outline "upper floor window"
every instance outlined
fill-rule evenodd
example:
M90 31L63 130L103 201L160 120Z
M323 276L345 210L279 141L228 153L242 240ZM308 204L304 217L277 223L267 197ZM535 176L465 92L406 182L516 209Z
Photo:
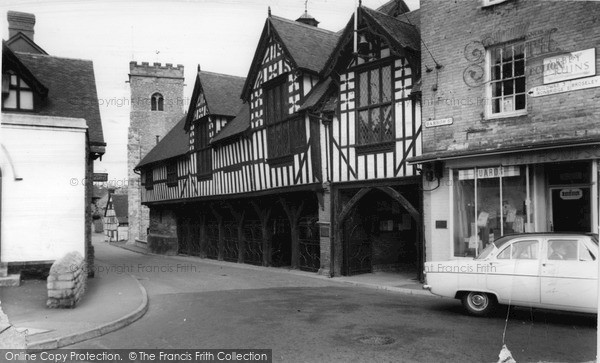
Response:
M209 143L209 124L210 120L207 118L196 124L195 131L195 149L197 153L197 173L199 178L208 178L212 177L212 149Z
M3 103L2 106L4 109L25 110L34 110L34 97L33 92L27 83L16 74L10 72L3 75L2 84Z
M304 119L300 117L292 117L289 113L287 75L283 75L268 83L264 87L265 120L267 131L268 158L273 162L290 162L293 154L299 151L302 147L306 145L306 132Z
M488 116L494 117L499 116L512 116L526 113L526 103L525 48L523 42L494 47L488 50L489 70L490 79L488 93L490 101L488 108Z
M167 164L167 180L166 182L168 187L177 186L178 173L177 172L177 163L176 161L172 161Z
M159 93L154 93L151 97L151 110L154 111L163 111L164 109L164 100L163 96Z
M144 176L144 181L145 189L148 190L153 189L154 180L153 179L153 169L151 168L149 168L145 171Z
M391 64L387 64L366 70L357 72L358 81L357 90L357 145L380 145L384 146L390 143L395 139L393 109L393 100L392 91L393 85Z

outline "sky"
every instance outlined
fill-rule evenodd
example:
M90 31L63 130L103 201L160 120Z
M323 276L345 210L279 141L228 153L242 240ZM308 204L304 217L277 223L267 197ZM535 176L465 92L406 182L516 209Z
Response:
M0 4L2 39L8 39L7 10L31 12L36 16L34 41L52 56L93 60L98 98L107 150L101 161L95 163L95 172L108 172L109 183L126 184L127 172L127 137L129 122L129 105L130 91L128 81L129 61L181 64L185 67L184 99L190 100L198 64L202 70L246 77L270 6L273 15L294 20L303 14L306 5L309 14L321 22L318 27L335 31L342 29L350 18L359 0L174 0L170 1L148 0L125 1L115 0L3 0ZM385 4L388 0L363 0L362 4L373 9ZM419 8L419 0L404 0L411 10Z

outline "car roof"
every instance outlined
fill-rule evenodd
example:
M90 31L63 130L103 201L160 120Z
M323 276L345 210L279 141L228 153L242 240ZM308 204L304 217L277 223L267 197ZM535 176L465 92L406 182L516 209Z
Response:
M531 232L529 233L522 233L508 234L498 238L494 242L495 245L498 246L502 245L508 241L514 239L522 237L563 237L567 236L576 237L590 237L593 241L598 242L598 234L593 233L573 232Z

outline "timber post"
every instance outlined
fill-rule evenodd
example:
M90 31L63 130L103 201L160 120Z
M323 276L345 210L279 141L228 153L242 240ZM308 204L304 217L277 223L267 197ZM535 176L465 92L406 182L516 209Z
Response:
M266 267L271 266L272 259L271 252L271 232L268 226L269 221L271 212L271 207L261 208L257 202L253 201L251 203L253 206L257 215L258 215L261 224L262 244L262 265Z
M222 261L224 258L224 231L223 218L221 214L214 208L214 205L211 205L210 208L217 221L218 227L218 260Z
M238 248L238 263L243 263L245 256L245 241L243 227L244 222L245 218L245 209L241 213L236 211L231 204L227 204L227 206L230 211L236 222L238 243L237 242Z
M279 197L279 200L285 212L288 217L290 223L291 241L291 268L295 269L298 268L299 262L299 233L298 224L300 216L304 206L304 200L302 200L298 208L291 206L286 205L286 201L283 197Z

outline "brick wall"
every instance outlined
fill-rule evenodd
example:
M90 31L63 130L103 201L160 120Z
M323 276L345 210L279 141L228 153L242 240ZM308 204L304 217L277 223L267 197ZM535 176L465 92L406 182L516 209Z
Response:
M600 2L567 2L510 0L498 5L482 8L480 1L457 1L422 0L421 5L422 38L435 60L443 67L436 71L434 62L428 52L422 52L423 98L423 121L428 120L453 117L453 125L423 129L423 154L439 151L456 150L478 150L513 147L538 142L587 138L600 140L600 128L595 127L600 111L600 87L539 97L527 97L527 114L523 116L497 119L486 119L484 112L486 97L480 71L485 68L484 56L485 52L476 42L498 45L524 35L528 51L526 66L526 91L543 84L541 67L544 59L561 51L570 52L593 48L600 44ZM600 57L596 56L596 68L600 71Z

